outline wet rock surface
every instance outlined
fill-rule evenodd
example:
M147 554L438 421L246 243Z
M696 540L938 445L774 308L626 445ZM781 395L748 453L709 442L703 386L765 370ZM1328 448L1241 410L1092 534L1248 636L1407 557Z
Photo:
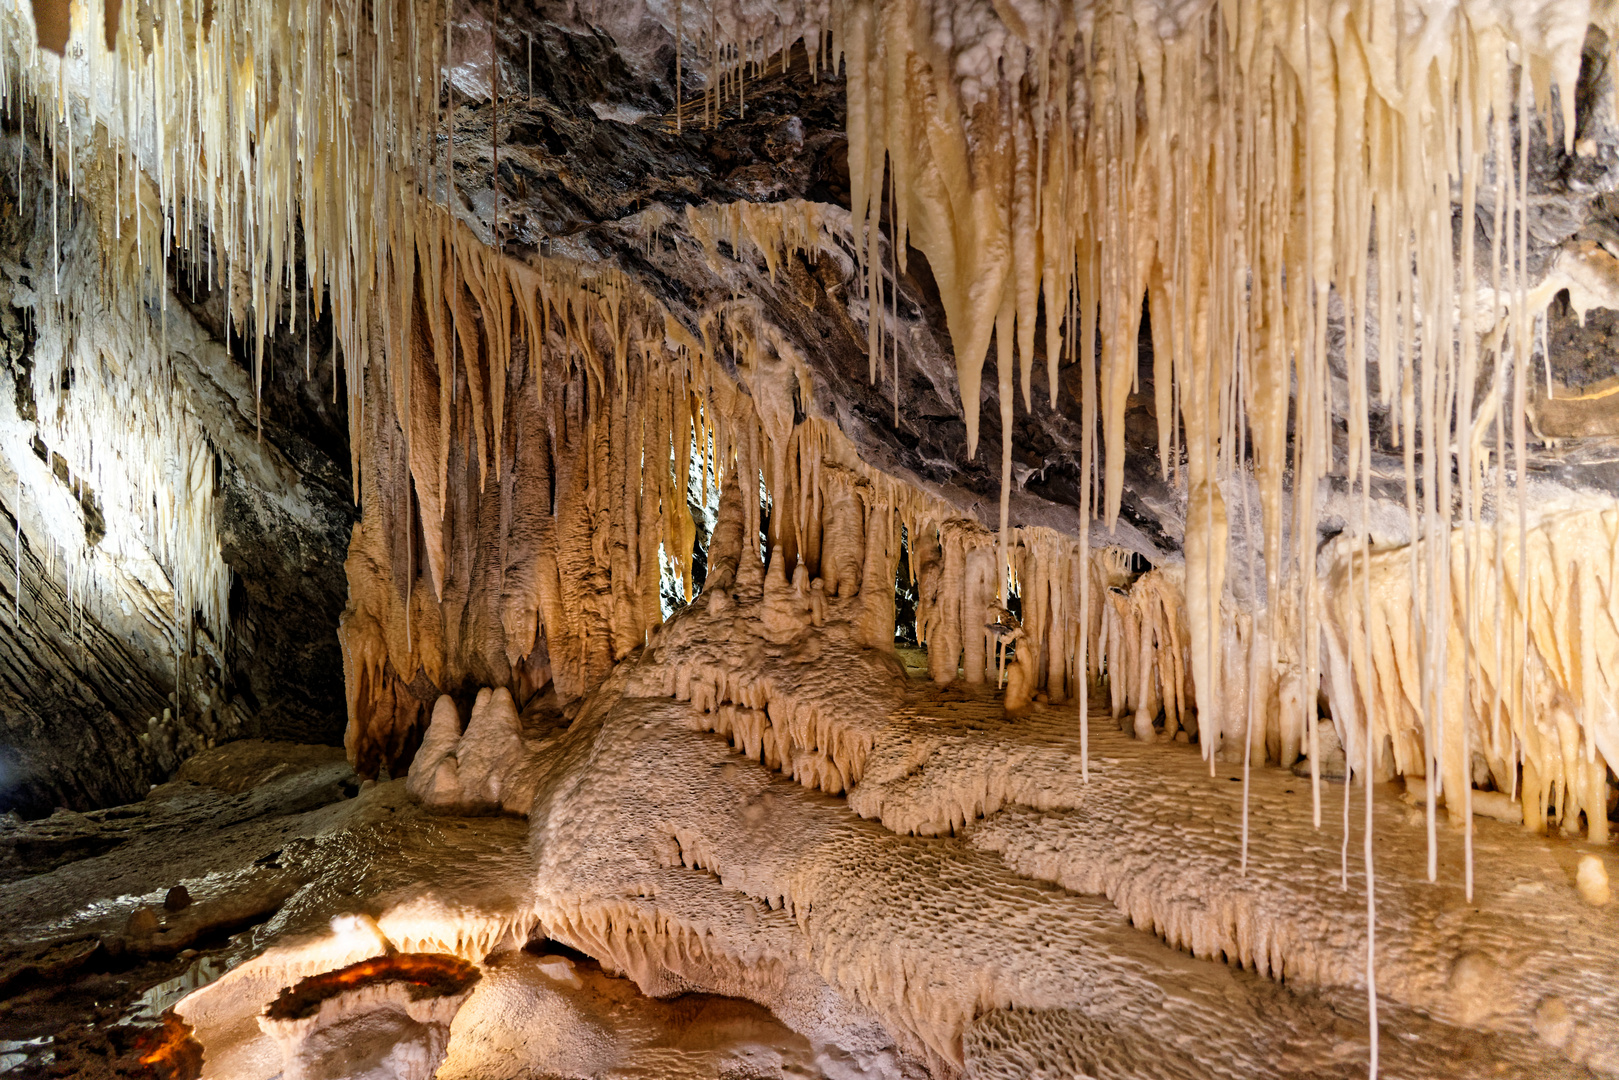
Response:
M43 821L0 820L0 904L6 928L0 932L0 1055L11 1076L88 1077L147 1075L138 1066L164 1011L180 995L223 970L226 963L314 875L303 859L318 831L355 802L359 783L337 748L248 740L205 752L187 761L180 778L153 790L143 802L80 814L62 811Z

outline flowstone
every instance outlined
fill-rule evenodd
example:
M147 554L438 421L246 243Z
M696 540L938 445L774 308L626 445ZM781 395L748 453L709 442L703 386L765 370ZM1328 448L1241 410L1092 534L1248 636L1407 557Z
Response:
M500 690L477 695L464 734L455 702L446 698L409 779L372 788L360 801L416 795L353 852L364 872L330 867L293 896L249 960L178 1007L209 1055L208 1076L271 1077L280 1059L254 1018L297 979L396 951L451 953L484 973L449 1030L443 1076L464 1080L629 1073L900 1078L1066 1076L1262 1077L1363 1075L1367 1040L1360 868L1342 857L1360 843L1358 815L1347 838L1336 815L1317 833L1301 810L1309 788L1289 770L1256 766L1247 785L1253 836L1243 863L1241 773L1204 762L1193 747L1131 737L1100 710L1090 716L1088 781L1081 776L1078 707L1034 701L1011 712L1001 691L910 676L891 653L860 644L858 597L823 599L822 619L782 620L784 580L733 585L727 605L687 607L558 726L539 731ZM1384 783L1375 785L1381 1071L1411 1077L1619 1075L1619 996L1602 976L1619 964L1612 905L1592 905L1590 861L1607 866L1601 848L1487 820L1475 825L1479 883L1471 905L1460 895L1458 841L1443 846L1440 885L1425 881L1421 814ZM480 801L441 782L449 761L469 762ZM697 1017L681 1040L666 1030L680 1015Z

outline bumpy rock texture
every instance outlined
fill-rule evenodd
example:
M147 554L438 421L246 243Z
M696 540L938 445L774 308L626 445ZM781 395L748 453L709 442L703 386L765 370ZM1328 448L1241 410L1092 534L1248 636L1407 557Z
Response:
M395 949L448 951L481 962L486 975L451 1032L446 1069L468 1079L544 1067L565 1075L637 1058L638 1018L604 1007L595 974L578 979L554 942L585 952L653 997L714 992L758 1001L809 1044L798 1067L824 1077L1015 1076L1358 1076L1365 1070L1363 875L1353 868L1340 883L1339 841L1359 844L1358 826L1310 829L1304 783L1277 769L1253 776L1254 843L1240 872L1241 775L1227 767L1211 778L1191 748L1153 746L1091 716L1089 784L1080 780L1081 736L1071 709L1037 704L1017 718L987 689L940 686L855 641L857 605L834 600L819 628L805 614L792 633L759 589L740 588L718 616L694 605L586 700L567 729L500 755L505 729L487 716L512 709L498 694L482 695L454 751L463 762L488 758L528 809L529 860L487 861L487 845L522 823L512 819L398 818L399 828L444 823L427 850L402 833L349 895L312 885L290 902L308 925L317 911L371 918L303 939L282 935L263 954L178 1006L213 1059L241 1076L271 1075L265 1041L240 1026L295 975ZM1385 1076L1572 1076L1619 1071L1613 1028L1619 1005L1599 974L1616 962L1611 914L1581 899L1576 853L1502 824L1479 826L1480 892L1468 903L1458 885L1426 882L1419 813L1377 792L1380 1012ZM405 789L430 794L417 780L441 774L445 748L431 736ZM788 1075L791 1059L757 1063L765 1076ZM1446 879L1458 872L1459 844L1445 845ZM723 626L730 648L708 647Z

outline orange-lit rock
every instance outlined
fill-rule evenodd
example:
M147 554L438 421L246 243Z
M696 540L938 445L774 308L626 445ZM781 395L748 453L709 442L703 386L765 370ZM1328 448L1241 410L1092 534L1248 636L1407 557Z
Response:
M260 1026L281 1046L285 1080L430 1080L445 1056L451 1022L480 976L476 966L448 954L389 954L305 979L283 991L260 1018Z

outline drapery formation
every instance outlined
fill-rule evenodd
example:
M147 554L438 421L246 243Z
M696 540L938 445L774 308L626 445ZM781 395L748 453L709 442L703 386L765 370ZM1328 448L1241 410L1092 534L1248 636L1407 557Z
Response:
M1423 658L1414 709L1424 732L1423 772L1438 769L1452 669L1446 624L1459 601L1506 592L1512 567L1462 553L1495 576L1455 592L1453 528L1528 536L1526 378L1539 302L1528 255L1529 145L1538 136L1577 149L1576 85L1588 28L1612 29L1606 6L1443 4L1403 13L1391 0L1062 5L844 3L658 8L716 123L727 99L745 108L747 77L799 38L847 75L851 208L869 306L883 304L911 246L927 257L954 344L969 451L976 451L981 367L994 345L1004 431L1036 363L1080 365L1082 427L1080 549L1090 548L1090 519L1115 520L1123 484L1124 415L1143 329L1152 336L1161 464L1185 490L1185 663L1206 701L1229 701L1228 674L1265 696L1264 715L1290 711L1315 762L1324 613L1316 551L1319 481L1332 473L1370 501L1373 409L1386 409L1404 464L1415 601L1407 617ZM6 94L69 167L53 176L96 184L104 231L121 240L108 285L148 293L175 246L231 296L231 320L259 356L277 318L298 319L295 267L331 298L347 381L361 489L374 484L355 557L392 581L397 600L359 596L348 629L352 709L416 716L415 671L434 684L559 676L559 687L582 685L655 623L651 538L682 549L677 467L691 448L677 417L724 416L749 433L715 452L761 474L772 507L823 460L793 449L802 401L743 376L752 417L731 417L710 369L727 333L764 368L783 356L742 299L682 326L611 278L488 255L499 232L466 211L450 167L455 137L441 75L452 57L445 10L415 0L365 7L329 0L294 10L170 0L159 5L84 5L67 29L20 7L6 12ZM977 672L976 605L1012 573L1063 599L1038 612L1103 610L1085 572L1027 565L1004 499L992 558L979 538L941 531L940 574L963 590L962 640L936 610L930 638ZM1221 625L1230 568L1227 523L1236 512L1262 523L1249 642L1264 642L1263 663L1230 664ZM554 542L591 558L542 572L506 559L552 544L519 510L576 498L590 523ZM707 234L744 231L768 254L805 245L808 218L738 209ZM1040 648L1040 684L1067 694L1090 637L1023 626ZM816 566L812 515L781 513L764 543L840 589L846 571ZM1247 720L1207 707L1197 721L1205 755L1228 747ZM668 439L671 485L645 482L649 440ZM1251 467L1259 506L1229 506L1222 487ZM1345 436L1333 432L1334 357L1342 357ZM847 519L861 498L802 487ZM416 618L422 572L441 618ZM867 319L874 366L885 345L883 321ZM389 722L396 757L416 720ZM538 361L561 339L555 386ZM509 398L537 403L508 429ZM545 474L546 499L530 504L526 486ZM1343 309L1342 334L1328 332L1334 294ZM1010 488L1011 442L1002 440L1003 489ZM1530 608L1507 606L1524 638Z
M1014 530L1006 579L995 535L904 481L870 469L836 428L813 413L809 371L793 346L744 299L708 313L693 330L618 276L555 260L521 263L463 236L457 243L419 244L412 316L390 315L410 343L405 358L385 354L386 333L372 333L359 449L362 512L347 566L352 596L342 624L350 705L349 749L361 769L408 763L437 696L507 685L521 704L552 679L563 702L584 695L661 624L660 575L669 565L692 597L693 509L719 500L703 602L773 602L765 578L778 574L806 618L820 596L855 598L858 639L875 648L894 648L896 579L902 563L919 590L917 628L936 681L996 679L1010 655L1026 666L1027 692L1069 700L1085 665L1132 663L1138 690L1157 667L1136 657L1138 630L1104 647L1102 591L1129 582L1116 554L1082 559L1074 539L1040 528ZM805 258L829 238L811 206L792 207L750 226L762 239L792 237ZM1022 601L1021 643L997 649L1015 623L1003 606L1010 587ZM1174 636L1144 647L1180 655L1180 618ZM745 207L719 210L712 228L723 235L724 216L750 215ZM1153 700L1185 701L1178 688ZM1131 610L1122 592L1109 609Z

